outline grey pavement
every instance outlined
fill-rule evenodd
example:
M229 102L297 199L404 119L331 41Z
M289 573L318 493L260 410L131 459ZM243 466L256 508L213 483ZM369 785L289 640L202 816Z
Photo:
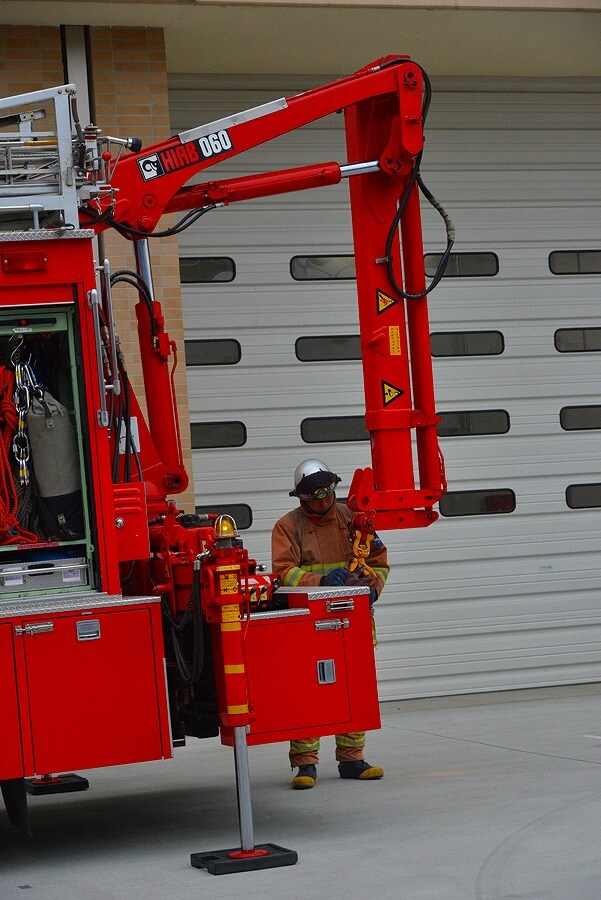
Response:
M171 760L90 771L88 792L29 798L34 840L23 837L0 810L0 898L28 900L112 900L116 898L351 898L398 898L402 900L486 900L490 898L540 898L544 900L601 899L601 684L384 704L381 730L369 735L367 759L385 767L384 780L370 783L340 780L335 767L332 738L324 738L317 787L308 791L291 791L286 744L250 748L255 842L277 844L298 851L298 864L290 867L216 876L190 866L190 854L237 846L239 839L232 749L221 746L218 740L192 741Z

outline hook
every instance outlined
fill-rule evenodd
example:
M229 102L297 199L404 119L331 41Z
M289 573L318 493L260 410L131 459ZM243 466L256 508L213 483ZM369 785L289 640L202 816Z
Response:
M20 351L24 343L24 339L22 335L16 335L12 334L9 341L18 340L18 344L17 345L12 352L10 357L11 363L15 368L20 361Z

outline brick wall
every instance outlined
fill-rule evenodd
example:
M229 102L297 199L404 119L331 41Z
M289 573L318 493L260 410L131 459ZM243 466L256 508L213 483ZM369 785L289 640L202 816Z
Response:
M3 25L0 29L0 96L4 97L30 91L39 90L64 83L64 78L59 28L49 27L27 27Z
M162 29L94 27L90 29L90 41L96 124L107 134L123 137L135 135L146 145L165 139L170 134L165 50ZM3 26L0 30L0 97L54 86L65 82L59 27ZM180 349L176 374L176 387L185 466L192 478L189 420L183 334L183 322L179 276L177 237L150 240L155 295L162 305L169 333ZM115 290L115 312L117 325L132 385L139 399L144 395L137 341L137 329L134 308L138 298L134 291L121 285ZM109 257L113 272L119 268L135 269L133 249L129 241L109 230L101 238L101 255ZM179 507L193 511L195 490L191 489L175 498ZM165 217L160 227L166 227L175 220Z

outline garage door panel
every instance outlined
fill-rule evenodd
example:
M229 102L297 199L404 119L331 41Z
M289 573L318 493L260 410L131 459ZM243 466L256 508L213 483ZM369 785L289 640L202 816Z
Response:
M190 333L208 334L210 330L221 330L220 336L238 338L244 329L260 329L265 353L270 349L270 334L282 335L282 316L286 316L286 340L280 342L293 352L296 338L304 333L320 333L320 328L326 327L333 333L358 333L358 316L355 297L350 292L348 287L335 290L323 290L317 299L313 294L309 302L305 293L292 286L283 286L280 291L268 286L261 288L249 284L246 288L224 289L219 299L214 292L206 292L206 298L214 298L214 303L205 305L199 290L191 300L190 316L191 320ZM318 322L308 316L317 316L321 311L321 318ZM185 301L193 292L183 291ZM289 317L295 332L290 330ZM208 324L212 317L213 321L212 327Z
M516 495L514 512L443 517L429 529L384 533L394 571L378 604L378 668L382 699L597 680L601 645L599 511L593 489L590 508L569 509L565 494L570 485L599 484L600 429L564 431L559 417L565 406L600 405L601 351L561 353L554 347L557 329L599 329L600 275L556 276L548 269L551 251L601 248L601 102L593 84L584 92L496 90L474 82L469 89L437 91L432 102L423 172L428 185L450 211L457 229L456 252L495 252L500 266L495 277L445 278L429 300L432 332L499 331L504 343L499 355L435 357L434 366L439 412L498 410L507 412L510 430L503 434L442 437L451 493L511 491ZM194 474L198 504L248 504L253 524L244 534L245 544L256 559L269 563L271 526L290 506L291 474L299 460L313 455L328 460L343 477L343 494L355 467L370 464L367 441L303 443L300 426L305 417L362 416L363 392L359 362L301 363L295 355L296 338L358 333L354 282L294 282L289 270L292 256L351 254L352 247L347 185L242 204L210 214L180 237L181 256L223 255L234 259L237 275L232 283L183 286L186 339L236 339L242 355L237 365L188 367L192 422L237 421L247 429L244 446L194 450ZM211 169L211 179L345 158L341 116L333 117ZM295 91L295 85L260 84L257 90L228 90L179 75L172 90L173 127L178 131ZM424 209L425 252L441 252L445 234L436 215Z
M184 302L193 327L215 327L220 320L233 328L238 320L251 327L253 310L261 317L277 309L286 315L286 323L307 328L306 310L322 312L323 319L310 324L339 325L358 320L354 283L344 281L334 284L322 281L316 284L294 282L290 274L289 262L293 255L329 255L323 248L319 254L311 248L297 248L277 266L281 284L275 283L275 265L267 257L262 264L256 258L247 263L228 247L209 251L198 247L194 256L232 256L236 261L236 280L226 285L204 284L183 286ZM473 330L481 323L531 321L539 328L546 319L548 329L563 326L575 319L596 318L599 310L599 288L594 276L580 276L569 279L549 275L548 253L559 248L553 245L539 255L537 278L533 273L534 260L527 260L515 265L515 272L522 270L521 282L515 277L478 278L465 285L466 279L449 279L430 300L430 316L433 329L446 322L457 330L469 327ZM254 327L277 324L271 319L260 318ZM500 262L505 270L510 264L501 258ZM594 234L586 243L594 245ZM337 252L349 252L345 247ZM296 335L291 333L292 344Z

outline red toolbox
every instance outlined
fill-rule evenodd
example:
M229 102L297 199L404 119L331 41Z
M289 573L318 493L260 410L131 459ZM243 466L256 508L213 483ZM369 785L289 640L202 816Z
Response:
M3 685L0 707L5 735L0 747L0 780L163 758L172 756L167 706L160 609L157 597L126 598L89 594L0 603L0 679Z
M380 722L368 587L337 588L281 588L275 595L279 602L286 598L288 608L255 613L242 623L248 681L250 688L249 704L252 718L247 737L249 745L355 731L372 730L380 727ZM215 640L217 653L215 661L218 695L223 691L222 665ZM222 725L221 737L224 744L233 744L232 730Z

